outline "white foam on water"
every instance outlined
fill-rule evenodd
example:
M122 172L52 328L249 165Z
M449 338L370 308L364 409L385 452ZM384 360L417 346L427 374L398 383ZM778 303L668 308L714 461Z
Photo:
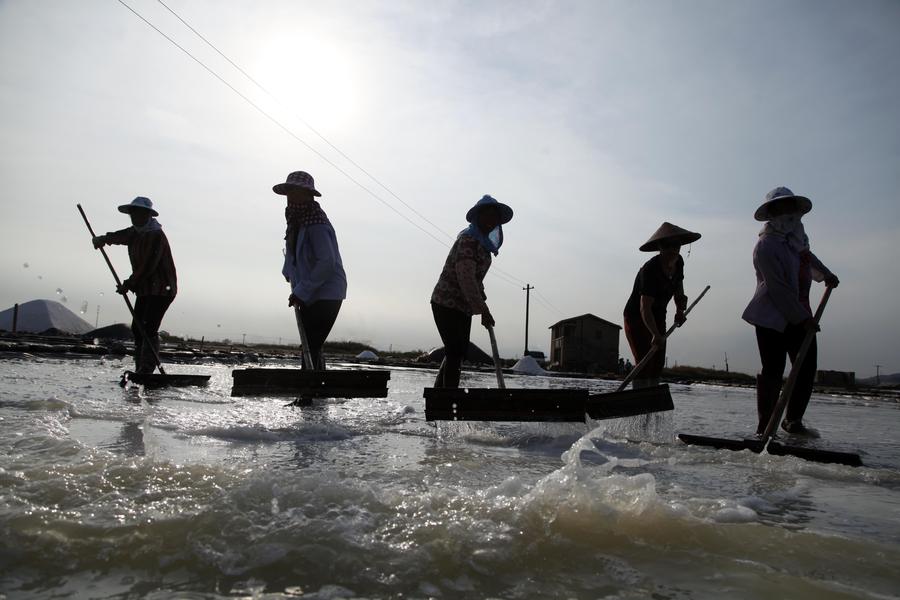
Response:
M266 426L261 424L239 425L224 427L212 427L195 429L190 434L195 435L202 435L226 440L249 443L256 442L271 442L292 441L315 442L339 440L344 440L351 437L351 433L344 428L335 424L315 423L302 423L286 429L270 429Z
M888 514L868 515L896 505L897 470L816 465L799 459L711 450L674 443L667 424L599 422L592 431L531 425L452 423L435 431L424 423L416 391L434 372L402 371L402 389L386 400L357 400L294 411L275 399L229 399L229 368L216 366L209 390L144 392L133 396L115 387L117 364L51 361L15 364L16 384L0 377L0 440L7 450L0 458L0 536L10 550L11 575L0 573L0 589L14 589L17 597L46 597L50 593L137 596L156 589L149 597L335 597L591 597L624 598L780 597L788 589L794 598L895 596L900 548L878 530L895 531ZM701 431L706 409L681 408L692 396L676 398L681 414ZM860 503L858 522L849 522L848 509ZM732 399L743 403L751 396L743 392ZM704 404L704 391L690 391Z

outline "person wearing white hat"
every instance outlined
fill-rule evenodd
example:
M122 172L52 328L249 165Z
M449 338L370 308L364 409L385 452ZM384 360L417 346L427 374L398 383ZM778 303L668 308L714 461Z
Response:
M314 198L321 196L310 174L302 171L289 173L286 182L273 185L273 191L277 194L286 196L285 216L286 220L285 253L282 273L291 288L287 306L294 308L297 321L305 331L309 348L303 348L303 352L309 352L310 362L316 370L326 368L322 348L335 322L343 301L346 297L347 281L334 228L321 206Z
M665 337L667 304L674 298L676 309L674 320L679 327L684 321L687 298L683 292L684 261L680 254L680 247L700 239L701 234L689 231L665 221L639 249L643 252L659 252L641 267L636 276L632 291L624 310L624 330L637 365L655 346L656 352L633 382L633 388L647 387L657 385L664 365L666 341Z
M812 280L819 281L830 287L836 287L840 280L810 251L809 240L801 223L802 216L811 210L813 204L808 198L796 195L787 187L777 187L768 193L764 202L755 212L755 220L765 222L753 251L753 261L757 283L754 295L741 317L755 327L762 368L757 380L758 435L763 433L780 395L787 356L793 362L807 332L817 330L810 304L809 295ZM812 391L816 371L817 353L816 342L814 338L802 365L781 426L790 433L814 435L802 422Z
M493 255L497 255L503 242L502 225L509 222L513 215L512 208L485 194L465 215L470 225L460 233L451 248L431 298L433 316L444 346L445 355L435 381L434 388L459 388L461 365L468 351L472 316L480 313L482 325L493 328L495 322L486 303L483 281L491 265Z
M130 227L93 238L94 248L100 248L106 245L127 245L133 273L116 289L121 295L131 291L135 293L134 318L141 323L145 338L140 329L133 322L132 327L135 343L135 364L137 373L152 374L157 366L153 351L148 350L151 345L158 355L159 341L158 333L163 317L177 294L177 275L169 241L156 218L158 214L149 198L138 196L128 204L119 206L118 210L129 215L132 223Z

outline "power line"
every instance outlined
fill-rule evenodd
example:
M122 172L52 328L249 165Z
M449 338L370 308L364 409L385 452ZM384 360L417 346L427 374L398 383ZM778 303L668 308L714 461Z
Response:
M415 227L445 247L449 245L408 217L359 181L346 171L288 128L199 59L152 23L123 0L116 0L147 25L176 47L224 85L282 130L371 196ZM388 187L339 149L304 119L292 111L288 111L340 155L390 194L421 219L445 236L451 239L456 239L399 197ZM256 86L283 108L284 104L260 83L220 50L176 12L161 0L156 0L185 26ZM518 286L527 282L495 266L489 273L509 285ZM542 303L558 313L563 314L544 298Z
M292 115L336 152L385 190L393 197L436 230L451 240L455 238L430 220L401 198L382 182L330 141L307 121L295 112L287 108L273 93L260 83L244 69L224 53L205 36L201 33L162 0L156 1L174 16L186 27L257 87L286 111ZM495 266L493 271L501 275L500 279L512 285L519 285L526 282L525 281Z
M258 88L279 105L283 109L291 114L305 126L342 157L386 191L398 201L437 231L452 240L453 236L445 231L401 198L382 182L336 146L306 120L295 112L289 109L270 91L224 53L171 8L162 0L156 0L191 31Z
M425 229L398 210L357 180L338 165L325 156L254 102L219 75L213 70L183 47L176 42L122 0L116 0L136 16L184 53L269 120L347 178L367 193L415 227L442 245L447 246L446 242L438 238L433 234Z
M550 302L540 291L535 290L535 295L538 300L548 308L557 313L561 315L564 313Z

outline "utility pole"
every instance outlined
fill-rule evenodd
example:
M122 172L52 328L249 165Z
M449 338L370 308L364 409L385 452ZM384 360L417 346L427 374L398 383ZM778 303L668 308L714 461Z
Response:
M880 385L880 369L881 365L875 365L876 367L876 385Z
M525 288L521 288L526 292L526 307L525 330L525 348L523 356L528 356L528 341L529 319L530 295L530 291L535 288L527 283Z
M99 326L99 318L100 310L100 306L98 303L96 313L95 328L96 330Z
M724 353L725 363L725 371L726 373L729 372L729 368L727 356L727 352Z
M246 346L246 333L243 333L242 336L243 336L242 341L242 345Z

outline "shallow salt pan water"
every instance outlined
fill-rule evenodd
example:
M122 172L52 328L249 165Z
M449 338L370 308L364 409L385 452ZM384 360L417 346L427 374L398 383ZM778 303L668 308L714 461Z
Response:
M821 447L862 453L865 467L855 468L686 446L672 441L675 430L730 438L746 436L756 416L752 390L700 385L672 387L677 410L659 415L578 425L425 423L422 391L435 377L430 370L392 369L388 398L321 402L304 409L288 408L280 398L231 398L229 365L172 366L169 371L212 373L210 387L147 391L115 385L126 364L119 360L0 359L0 592L8 598L234 598L375 598L900 598L900 442L896 433L900 409L894 401L815 395L807 418L822 434ZM509 387L589 387L597 391L614 389L614 382L509 376ZM492 374L466 374L463 384L493 388Z

